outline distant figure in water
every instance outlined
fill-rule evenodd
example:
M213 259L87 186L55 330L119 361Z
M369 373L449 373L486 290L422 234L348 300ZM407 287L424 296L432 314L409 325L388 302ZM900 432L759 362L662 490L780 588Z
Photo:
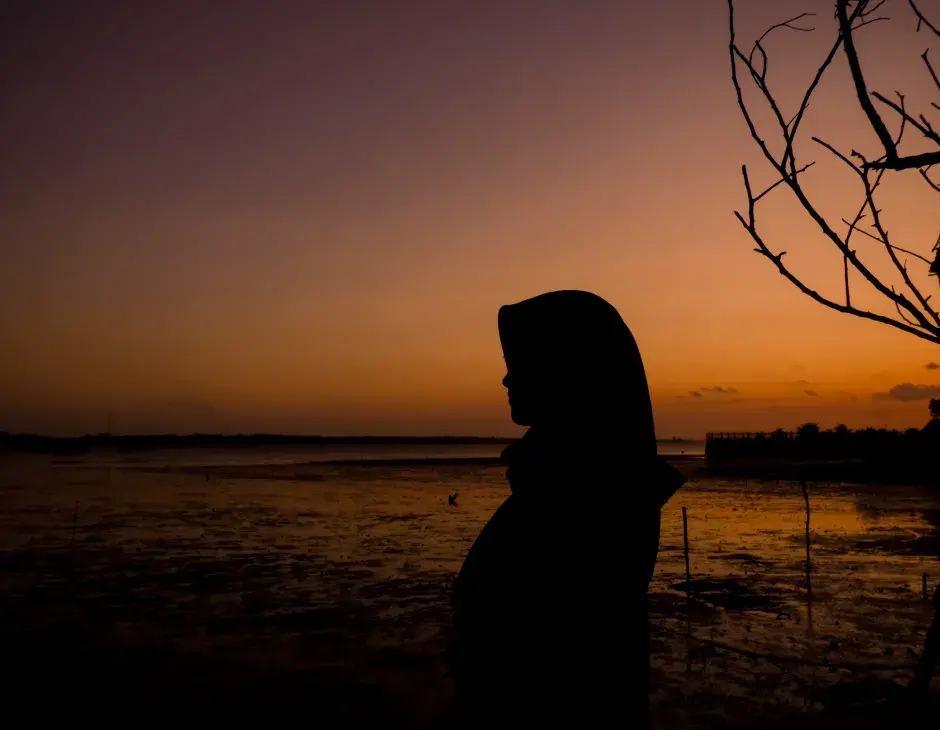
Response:
M455 493L451 495L449 493L448 498L448 502L449 506L456 507L457 505L457 501L458 493Z
M582 291L556 291L500 308L497 322L507 370L506 385L513 422L530 428L520 440L503 450L511 493L483 529L468 554L453 587L453 636L451 658L456 681L458 725L469 727L646 728L649 723L650 655L646 595L658 552L661 507L686 480L657 455L652 410L644 368L634 338L614 307L598 296Z

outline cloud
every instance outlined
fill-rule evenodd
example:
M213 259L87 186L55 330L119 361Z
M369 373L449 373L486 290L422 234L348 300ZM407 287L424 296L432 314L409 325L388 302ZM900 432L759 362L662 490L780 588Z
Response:
M849 400L854 402L859 400L858 396L857 396L853 394L849 394L848 398Z
M798 386L806 386L811 385L810 381L804 380L800 379L802 380L798 380L794 383Z
M917 385L910 383L904 383L892 387L889 391L885 392L874 393L872 396L874 400L894 400L902 402L908 402L924 400L936 397L940 397L940 386L936 385Z
M804 390L805 395L806 395L810 397L818 397L818 393L815 390L808 389Z
M702 393L701 393L697 391L689 391L689 395L694 398L703 398Z
M935 362L931 362L926 364L925 369L934 371L936 370L940 370L940 364L939 364Z
M737 394L738 390L732 387L712 386L706 386L699 389L704 393L727 394Z

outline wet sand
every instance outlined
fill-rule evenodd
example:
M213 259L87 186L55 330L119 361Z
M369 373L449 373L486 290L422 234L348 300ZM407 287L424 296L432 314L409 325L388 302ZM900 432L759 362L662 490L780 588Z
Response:
M113 466L35 456L4 460L0 474L0 632L8 669L14 668L11 697L51 696L83 705L122 700L311 703L322 722L382 722L385 727L433 727L448 704L451 688L443 657L449 625L449 586L471 542L508 492L501 468L484 463L362 464L153 464ZM810 626L805 585L803 498L795 483L694 479L664 509L660 558L651 590L655 719L660 727L775 726L812 726L893 727L932 609L921 598L921 573L940 583L940 495L911 487L812 485L813 602ZM681 507L688 507L693 580L691 604L686 604ZM447 507L447 494L459 492L457 507Z

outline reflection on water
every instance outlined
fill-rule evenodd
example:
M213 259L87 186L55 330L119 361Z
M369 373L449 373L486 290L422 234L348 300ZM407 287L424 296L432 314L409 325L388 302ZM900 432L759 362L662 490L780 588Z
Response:
M169 653L178 692L212 692L207 676L257 677L272 672L311 672L304 685L343 682L382 687L429 713L448 692L441 659L447 636L449 585L472 540L508 493L501 468L475 465L376 467L308 464L298 473L298 461L202 462L189 456L176 471L148 471L140 464L55 464L50 459L26 458L5 462L0 483L0 547L3 633L8 646L14 630L25 662L43 663L34 646L67 626L81 625L68 639L88 656L131 656L129 650ZM846 682L866 681L864 696L887 696L911 675L907 670L835 669L824 664L907 666L918 649L931 612L920 598L922 573L940 583L939 496L911 487L812 485L813 625L807 625L804 573L804 510L798 484L693 480L664 509L660 559L651 589L656 705L662 713L745 715L776 704L819 709L844 702ZM691 605L686 605L681 506L688 508L693 580ZM447 495L459 491L458 506L448 506ZM294 685L279 682L273 693Z
M245 448L207 448L159 449L122 452L94 452L84 455L55 458L54 464L96 467L104 466L125 467L131 466L218 468L222 467L306 465L310 463L415 459L455 460L460 459L497 459L506 444L332 444L324 446L315 445ZM704 441L665 441L658 444L658 452L665 456L704 456Z

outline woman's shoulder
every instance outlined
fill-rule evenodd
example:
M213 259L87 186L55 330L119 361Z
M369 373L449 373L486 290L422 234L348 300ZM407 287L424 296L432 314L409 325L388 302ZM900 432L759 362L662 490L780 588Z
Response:
M510 495L493 514L479 534L471 549L471 555L474 551L484 554L506 548L516 543L525 529L526 517L525 512L522 508L517 497Z
M517 498L510 495L491 517L479 534L468 552L458 578L458 585L483 577L493 578L497 575L510 570L523 545L528 541L526 524L527 518Z

